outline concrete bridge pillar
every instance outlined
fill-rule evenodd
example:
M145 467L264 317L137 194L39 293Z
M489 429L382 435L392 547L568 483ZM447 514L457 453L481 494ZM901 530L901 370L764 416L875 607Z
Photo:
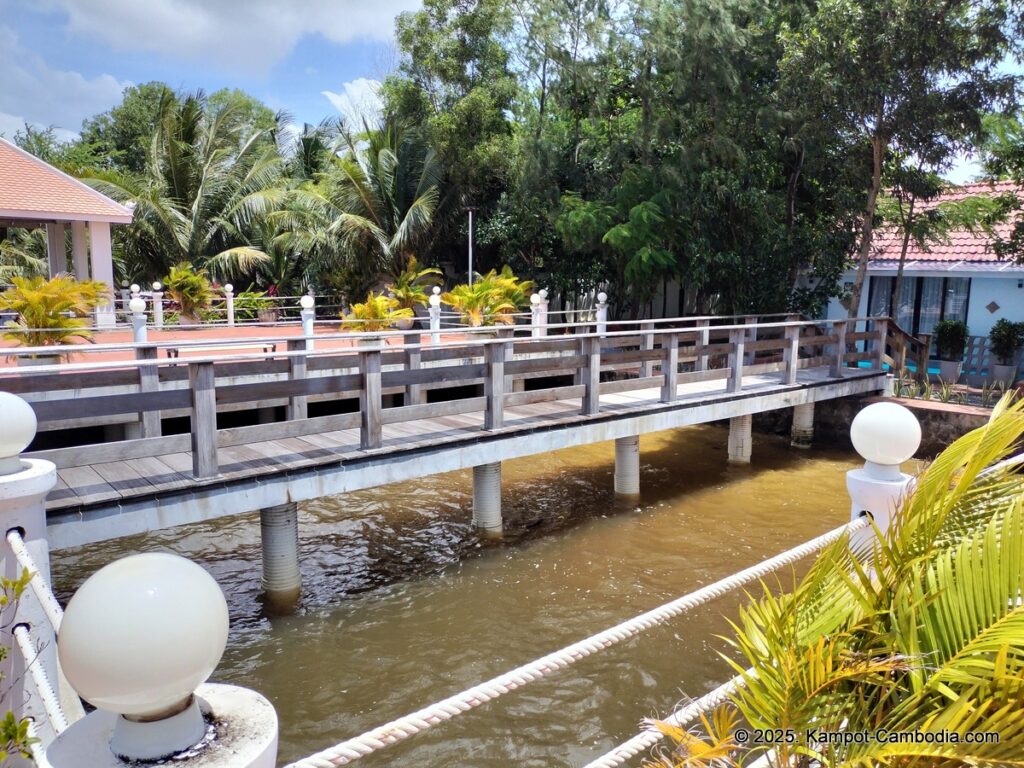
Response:
M752 415L730 418L728 442L728 460L732 463L749 464L751 460L752 446Z
M791 432L791 447L806 449L811 447L814 430L814 402L793 407L793 418Z
M498 536L502 535L501 488L501 462L496 462L473 467L473 524L488 535Z
M625 497L640 497L640 468L639 437L638 435L615 439L615 459L614 488L616 496Z
M299 598L301 587L301 578L299 563L297 503L293 502L260 509L263 572L262 585L269 602L279 610L291 609Z

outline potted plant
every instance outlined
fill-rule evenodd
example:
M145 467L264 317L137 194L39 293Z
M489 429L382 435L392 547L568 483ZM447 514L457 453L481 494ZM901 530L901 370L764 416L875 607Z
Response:
M263 312L272 304L265 291L245 290L235 295L233 302L235 321L247 321L258 320L263 323Z
M521 281L516 278L509 267L505 265L500 274L493 270L475 280L472 285L466 284L458 285L442 296L442 300L459 312L463 323L471 327L478 327L514 324L514 313L529 304L529 292L532 287L532 281Z
M16 313L18 320L5 323L10 330L4 334L5 338L28 347L57 346L72 343L76 339L91 341L92 335L87 318L97 306L109 301L107 288L103 283L95 281L78 281L67 274L49 279L17 277L11 278L12 286L0 294L0 309ZM66 357L66 353L18 356L17 365L37 365L56 364Z
M371 291L367 295L366 302L353 304L350 308L350 313L342 315L344 321L341 326L343 330L349 330L366 333L378 332L388 330L396 326L399 321L414 317L412 309L400 307L397 299L383 294L376 294ZM362 341L373 344L375 340L367 340Z
M968 327L964 322L957 320L941 320L934 328L937 349L940 360L940 376L942 380L954 383L958 381L961 373L963 357L968 335Z
M405 269L396 277L395 281L387 286L387 291L396 299L399 308L412 310L415 315L416 307L426 307L429 297L426 289L439 282L430 277L442 274L440 269L433 267L421 269L415 256L411 256ZM411 329L415 321L414 317L400 319L396 324L399 329L406 330Z
M183 262L171 267L169 275L163 280L166 295L180 306L178 324L182 327L192 327L201 323L201 313L210 307L213 297L213 291L205 269L196 269L189 263Z
M992 358L990 362L991 380L1003 382L1010 387L1016 379L1017 363L1017 355L1024 343L1024 322L1014 322L1003 317L993 325L989 334L989 347Z

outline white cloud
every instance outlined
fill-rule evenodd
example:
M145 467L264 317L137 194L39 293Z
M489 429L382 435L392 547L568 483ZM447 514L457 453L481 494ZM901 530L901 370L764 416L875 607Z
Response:
M383 106L379 93L381 85L380 81L364 78L360 78L344 84L342 92L323 91L322 93L342 115L347 123L355 128L360 128L364 121L370 125L375 124L380 118Z
M0 72L3 78L3 85L0 89L0 132L10 137L27 122L40 127L55 126L58 137L71 138L80 128L82 117L106 110L119 102L123 89L131 83L120 81L108 74L89 79L75 71L52 68L38 55L21 45L16 34L8 27L0 26Z
M114 49L154 52L172 57L214 62L237 71L265 72L287 55L305 35L319 34L334 43L347 43L358 39L389 40L393 34L395 16L402 11L420 8L421 0L306 0L301 3L276 0L93 0L49 0L68 14L68 27L73 34L89 39L99 39Z

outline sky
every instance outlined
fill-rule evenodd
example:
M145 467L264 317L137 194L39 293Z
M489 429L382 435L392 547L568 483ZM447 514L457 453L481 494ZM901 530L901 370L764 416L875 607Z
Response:
M377 86L396 59L393 41L394 19L398 13L420 7L420 0L101 0L0 0L0 134L11 138L26 122L39 127L54 127L59 136L71 138L80 130L83 120L119 104L124 87L157 79L189 92L200 88L209 93L223 87L241 88L275 110L286 110L298 124L343 114L350 118L375 112Z

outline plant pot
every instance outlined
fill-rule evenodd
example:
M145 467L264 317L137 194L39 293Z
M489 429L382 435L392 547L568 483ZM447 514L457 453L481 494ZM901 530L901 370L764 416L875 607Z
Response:
M61 361L60 355L38 355L33 357L19 356L16 359L16 367L33 367L59 365Z
M1015 382L1017 374L1017 366L1012 365L992 364L990 374L990 379L994 382L998 381L1003 383L1008 387L1012 386Z
M954 361L940 360L940 377L943 382L950 383L957 383L960 377L963 365L962 361Z
M197 327L201 324L201 320L198 316L187 314L183 312L179 313L178 322L179 327L184 328L192 328Z
M268 308L264 308L257 311L257 318L260 323L276 323L279 319L279 310L275 307Z
M405 331L410 330L414 327L416 320L415 316L410 318L405 318L399 319L394 322L394 327L399 330Z

